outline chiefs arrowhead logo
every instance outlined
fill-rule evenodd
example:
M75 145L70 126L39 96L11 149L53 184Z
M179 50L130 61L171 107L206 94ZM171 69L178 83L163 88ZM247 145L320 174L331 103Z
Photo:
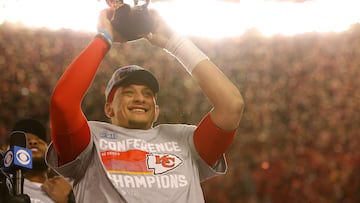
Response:
M148 169L152 169L155 175L160 174L162 174L171 170L172 170L178 166L182 163L182 160L178 157L174 155L168 154L163 154L153 153L149 153L151 154L147 154L147 163Z

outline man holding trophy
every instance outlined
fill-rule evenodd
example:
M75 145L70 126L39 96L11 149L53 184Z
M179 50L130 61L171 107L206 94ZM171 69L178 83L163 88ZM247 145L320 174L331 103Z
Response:
M98 22L98 33L88 45L67 68L54 89L50 104L50 115L52 143L47 153L47 162L54 170L74 181L73 189L78 202L205 202L200 183L212 177L225 173L227 167L224 154L232 143L241 119L244 104L241 94L236 87L204 53L200 50L187 38L177 34L161 17L156 11L147 9L146 4L140 8L132 7L119 1L108 1L110 8L101 11ZM134 65L117 68L106 86L104 111L111 123L88 121L81 108L81 102L93 80L101 62L114 43L124 43L144 37L152 44L166 51L177 59L198 84L213 106L212 110L204 116L198 125L166 124L153 125L159 115L159 107L156 103L156 96L159 90L159 84L155 76L144 68Z

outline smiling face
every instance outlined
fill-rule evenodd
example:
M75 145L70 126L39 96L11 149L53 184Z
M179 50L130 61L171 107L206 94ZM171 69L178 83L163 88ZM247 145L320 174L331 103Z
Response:
M33 160L40 159L45 159L46 149L47 151L47 146L48 146L46 142L41 139L37 136L33 134L29 133L27 133L27 148L31 150L32 152L32 156Z
M159 112L159 108L156 104L156 95L148 86L131 84L130 85L118 87L115 91L112 101L108 101L105 105L105 111L106 115L110 118L113 124L126 128L137 129L147 129L151 128L153 124L156 120L158 116Z
M47 144L44 140L41 139L37 136L31 133L27 133L26 138L27 136L27 148L31 150L32 152L32 158L33 164L32 171L46 171L48 168L45 159L45 157L48 145Z

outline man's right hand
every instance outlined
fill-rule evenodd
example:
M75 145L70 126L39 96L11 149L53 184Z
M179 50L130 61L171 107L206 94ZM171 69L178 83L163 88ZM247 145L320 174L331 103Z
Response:
M59 203L68 203L69 193L72 192L72 186L66 179L61 176L56 176L52 178L50 178L43 183L42 188L48 195L48 196L56 202Z
M115 11L115 9L113 8L108 8L101 11L98 20L97 29L100 30L104 30L108 32L113 38L113 41L116 43L125 43L128 41L120 35L113 27L111 23L111 19Z

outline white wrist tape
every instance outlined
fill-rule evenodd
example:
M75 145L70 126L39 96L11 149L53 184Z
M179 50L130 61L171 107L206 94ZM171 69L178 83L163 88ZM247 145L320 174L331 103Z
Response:
M165 47L165 50L175 57L183 66L187 71L187 72L191 74L193 70L196 66L199 63L204 60L208 60L209 58L198 48L189 40L185 37L175 34L168 41Z

